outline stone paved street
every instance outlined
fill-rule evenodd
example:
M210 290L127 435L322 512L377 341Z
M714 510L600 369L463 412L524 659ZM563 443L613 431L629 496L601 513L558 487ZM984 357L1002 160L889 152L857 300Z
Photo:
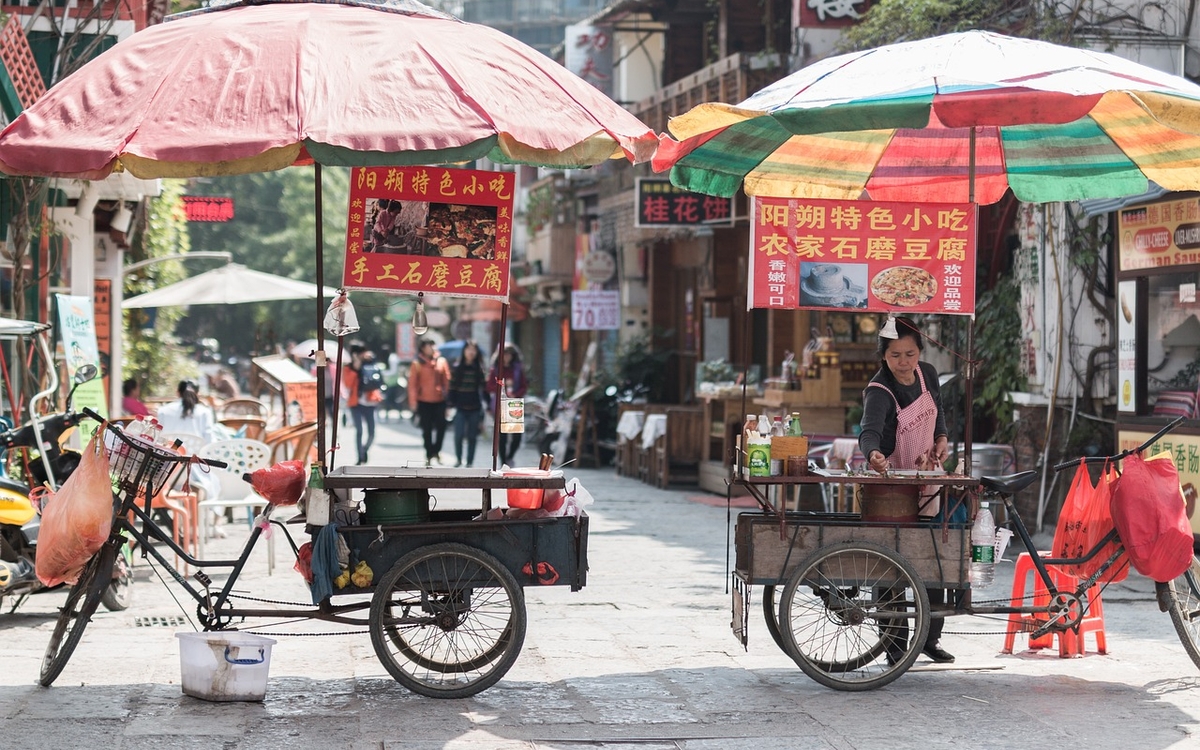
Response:
M33 596L15 613L0 613L0 747L18 750L216 748L239 750L410 748L420 750L608 749L681 750L1028 748L1126 748L1172 750L1200 747L1200 671L1189 661L1167 617L1154 606L1152 583L1136 575L1104 592L1109 653L1068 660L1032 651L1000 656L1005 622L976 616L949 619L942 645L959 657L955 665L934 668L927 660L884 689L860 693L834 692L809 679L774 645L763 623L757 589L751 610L749 651L743 650L730 633L728 514L722 498L701 502L696 488L658 490L605 469L573 471L597 498L591 510L588 586L575 594L565 587L526 589L529 624L524 649L512 670L495 687L467 700L435 700L412 694L393 681L375 657L368 634L317 635L340 627L304 621L262 629L299 634L279 637L273 652L266 700L260 703L210 703L181 695L177 631L190 631L194 606L177 607L168 589L140 562L133 607L117 614L100 609L58 682L49 690L35 686L41 659L63 592ZM265 548L257 551L240 588L259 597L303 601L308 594L280 537L274 574L268 576ZM420 460L420 436L410 424L383 423L370 463L387 465ZM230 524L228 538L209 544L209 554L234 557L246 532L245 524ZM1007 597L1012 574L1011 552L988 594ZM439 508L471 501L441 493ZM537 454L525 447L520 464L534 465Z

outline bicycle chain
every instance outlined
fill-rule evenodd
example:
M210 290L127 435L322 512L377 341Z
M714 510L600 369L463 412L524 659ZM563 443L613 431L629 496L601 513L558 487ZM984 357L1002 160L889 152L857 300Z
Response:
M346 631L312 632L280 632L265 630L254 629L238 631L250 634L265 636L278 637L288 636L293 637L333 636L356 635L370 633L369 629ZM301 607L312 606L308 603L284 601L251 596L243 594L235 594L231 592L226 601L238 600Z

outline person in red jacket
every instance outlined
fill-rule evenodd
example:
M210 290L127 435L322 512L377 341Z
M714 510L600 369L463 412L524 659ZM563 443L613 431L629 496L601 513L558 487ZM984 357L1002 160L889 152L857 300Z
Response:
M418 345L418 355L411 365L408 381L408 398L410 408L416 413L422 431L427 467L435 460L442 464L440 454L446 429L446 402L450 377L448 362L437 352L434 342L429 339L422 339Z
M503 380L503 390L500 398L523 398L526 394L528 386L519 350L513 344L505 344L501 366L494 356L487 382L487 388L489 395L489 410L495 410L495 397L498 381ZM501 465L512 465L521 442L521 433L501 433L499 441L499 457Z

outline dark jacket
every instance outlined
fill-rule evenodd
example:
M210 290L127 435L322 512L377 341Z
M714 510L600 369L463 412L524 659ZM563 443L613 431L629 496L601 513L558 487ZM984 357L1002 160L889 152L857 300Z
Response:
M449 385L448 404L457 409L467 411L473 411L481 409L483 404L483 393L485 386L485 375L480 362L478 358L473 362L469 364L461 358L451 370L451 376Z
M882 384L894 395L895 399L881 388L871 387L864 389L862 418L860 424L862 429L859 438L859 446L864 456L869 456L872 450L878 450L885 456L890 456L895 451L897 423L896 402L904 409L919 397L921 392L920 382L916 381L910 386L901 385L892 375L890 370L884 364L870 382ZM923 361L918 363L926 385L937 406L937 414L935 426L935 438L948 435L942 404L937 370L931 365Z

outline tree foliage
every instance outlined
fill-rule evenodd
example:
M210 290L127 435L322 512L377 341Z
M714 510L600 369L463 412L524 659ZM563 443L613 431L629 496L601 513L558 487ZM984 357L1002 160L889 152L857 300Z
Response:
M1072 12L1070 8L1058 8L1056 3L1039 0L880 0L870 8L862 22L849 28L843 36L840 46L845 51L862 50L905 41L914 41L944 34L977 29L993 31L1008 35L1062 42L1070 41Z
M163 396L173 394L177 381L185 377L196 377L197 367L189 358L189 352L180 346L174 334L176 323L184 316L184 307L124 310L125 335L123 375L142 382L144 394L148 396ZM185 185L181 180L163 179L161 195L147 200L145 221L130 252L130 263L188 252L191 245L182 201ZM183 264L176 260L166 260L140 269L125 279L124 294L128 297L147 292L182 279L186 274Z

